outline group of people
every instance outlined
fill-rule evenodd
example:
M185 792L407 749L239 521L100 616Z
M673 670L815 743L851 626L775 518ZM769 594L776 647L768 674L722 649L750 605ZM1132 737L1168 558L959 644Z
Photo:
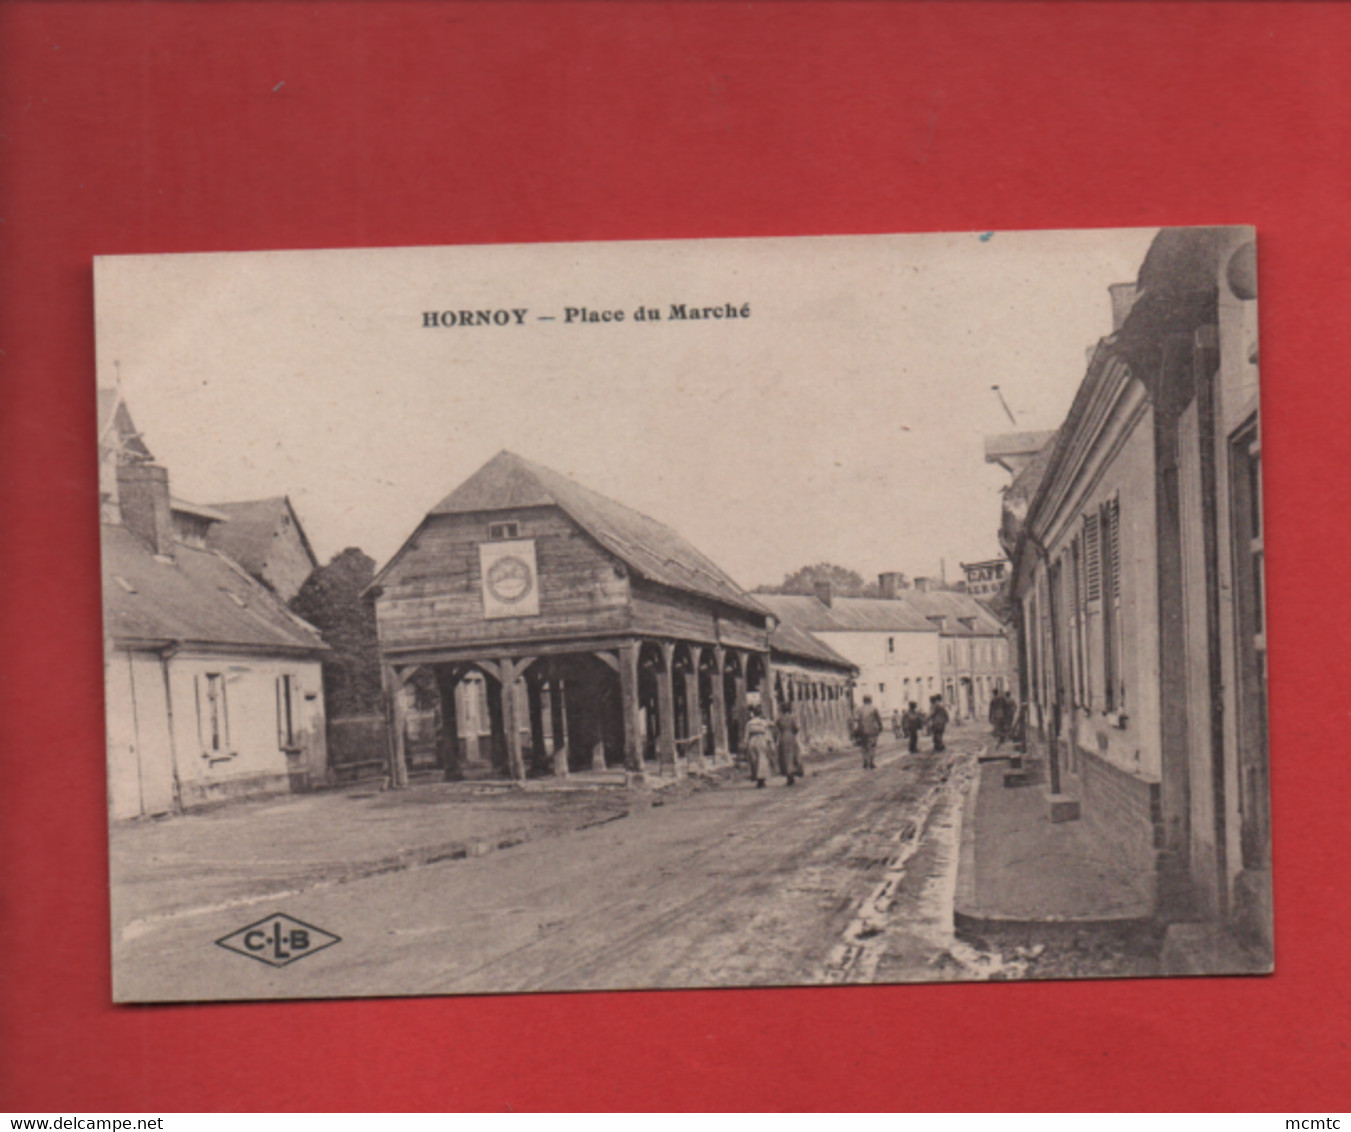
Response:
M746 732L746 752L751 776L758 788L763 788L770 777L782 774L790 787L803 775L798 723L792 712L792 703L781 705L774 721L766 720L759 706L751 707ZM892 711L892 730L897 739L906 738L908 753L918 753L920 734L932 736L933 752L945 751L944 736L951 717L939 694L929 697L927 713L919 711L918 702L910 701L905 712ZM865 695L851 722L852 736L861 751L864 769L875 769L877 741L884 729L883 718L869 695ZM999 744L1013 736L1019 711L1010 692L997 691L990 702L989 717Z
M893 733L897 739L906 738L909 753L918 753L920 733L927 733L933 738L933 751L945 751L944 736L951 717L939 694L929 697L929 712L920 712L917 701L910 701L905 712L894 711L892 719Z
M939 694L930 697L928 714L919 711L918 702L910 702L905 712L894 711L892 718L893 732L897 739L904 737L908 740L908 752L918 752L919 735L924 732L932 736L934 751L945 751L944 735L951 718ZM864 769L875 769L876 743L883 729L883 721L870 696L865 695L854 720L854 737L862 752Z
M791 702L781 706L774 722L766 721L759 706L751 707L746 732L746 749L751 775L759 789L765 787L768 778L775 775L784 775L788 786L793 786L798 778L803 777L798 724L793 714Z

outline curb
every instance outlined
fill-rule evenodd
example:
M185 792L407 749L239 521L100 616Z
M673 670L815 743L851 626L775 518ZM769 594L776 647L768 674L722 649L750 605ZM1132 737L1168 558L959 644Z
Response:
M978 759L971 780L971 785L963 801L961 832L953 907L954 931L959 935L963 930L965 922L973 918L961 909L975 907L976 806L982 782L982 765Z
M1158 931L1158 920L1152 915L1119 917L1008 916L980 911L976 897L976 806L982 782L985 763L977 761L977 770L963 804L961 838L953 911L954 934L968 942L973 942L981 936L996 933L1010 934L1033 933L1042 936L1049 934L1057 936L1096 931L1129 932Z

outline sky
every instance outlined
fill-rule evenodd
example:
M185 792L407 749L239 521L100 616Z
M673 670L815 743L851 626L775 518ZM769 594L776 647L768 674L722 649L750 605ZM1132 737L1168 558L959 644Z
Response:
M801 566L828 560L871 578L886 570L960 578L959 563L997 557L1000 492L1011 477L982 458L987 434L1058 427L1085 373L1087 351L1112 328L1108 285L1135 280L1154 229L236 253L98 258L95 265L98 385L120 385L134 421L178 497L204 504L288 494L321 562L354 545L383 565L432 507L502 448L543 464L673 527L746 587L776 582ZM507 325L426 325L425 312L491 311ZM671 305L745 309L749 317L671 320ZM567 321L567 309L624 313L624 321ZM639 307L660 312L661 320L635 320Z

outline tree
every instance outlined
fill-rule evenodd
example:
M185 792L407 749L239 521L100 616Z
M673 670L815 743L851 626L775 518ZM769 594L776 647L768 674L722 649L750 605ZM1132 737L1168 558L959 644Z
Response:
M813 595L818 583L829 583L835 595L847 597L878 597L878 587L876 583L866 583L861 575L844 567L828 563L820 563L801 568L785 576L783 582L777 585L765 585L758 587L754 592L803 595Z
M317 628L332 651L323 661L325 708L329 719L379 712L382 694L378 640L373 603L362 600L361 594L373 581L376 563L358 548L349 547L333 557L327 565L315 569L290 604L291 610Z

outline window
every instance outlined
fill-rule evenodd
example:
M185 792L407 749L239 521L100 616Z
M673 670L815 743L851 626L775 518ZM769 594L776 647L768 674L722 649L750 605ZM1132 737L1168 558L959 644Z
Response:
M877 687L879 694L885 693L886 686L885 683L879 682Z
M488 536L490 540L507 540L519 538L519 522L498 522L490 523L488 527Z
M287 674L277 677L276 684L278 732L279 747L284 750L296 747L293 711L293 705L297 682L294 676Z
M197 707L199 741L204 755L208 757L228 757L231 752L229 748L228 715L225 676L220 673L208 673L194 678Z
M889 637L887 641L887 651L888 655L894 655L895 651L895 637Z

